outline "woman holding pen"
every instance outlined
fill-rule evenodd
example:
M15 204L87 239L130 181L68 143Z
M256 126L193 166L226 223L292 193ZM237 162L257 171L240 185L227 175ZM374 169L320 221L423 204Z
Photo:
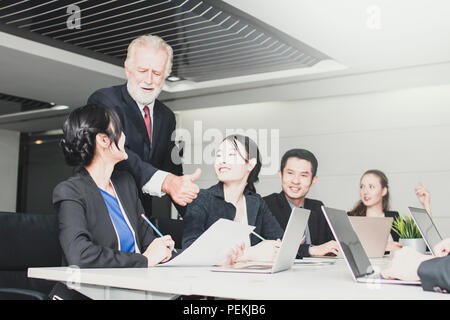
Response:
M219 219L223 218L250 225L255 226L255 233L250 235L243 254L238 260L274 261L281 243L280 240L284 232L260 195L255 192L254 183L258 181L258 177L261 167L261 159L257 145L250 138L240 135L231 135L223 140L216 152L214 168L219 182L208 189L201 189L196 199L188 205L184 219L183 248L187 248L205 231Z
M59 214L60 243L63 253L63 265L73 265L83 268L141 268L154 266L171 258L174 242L169 235L157 238L148 224L141 216L144 210L138 196L138 191L131 175L126 172L114 171L115 164L128 158L124 148L125 140L120 121L113 109L100 105L87 105L73 111L68 117L63 126L63 135L61 145L67 164L78 168L73 176L57 185L53 193L53 203Z

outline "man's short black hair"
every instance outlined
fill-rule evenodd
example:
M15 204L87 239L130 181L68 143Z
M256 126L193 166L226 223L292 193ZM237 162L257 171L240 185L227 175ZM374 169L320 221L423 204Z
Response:
M282 174L287 162L289 158L295 157L296 158L305 160L310 162L312 167L312 177L315 177L317 173L318 166L318 162L314 154L307 150L303 149L291 149L284 154L282 158L281 163L280 169L281 173Z

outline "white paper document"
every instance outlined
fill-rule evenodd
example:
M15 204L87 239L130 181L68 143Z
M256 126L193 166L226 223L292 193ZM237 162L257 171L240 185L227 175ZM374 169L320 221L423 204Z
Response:
M213 266L224 262L228 253L237 246L246 242L246 240L255 227L225 219L219 219L209 228L193 243L189 247L176 257L167 263L159 264L156 266Z

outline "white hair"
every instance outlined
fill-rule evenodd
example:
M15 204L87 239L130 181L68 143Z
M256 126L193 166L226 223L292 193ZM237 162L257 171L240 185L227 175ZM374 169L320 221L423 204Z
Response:
M157 36L148 34L140 36L132 41L129 45L127 51L127 56L125 61L125 65L128 69L133 58L135 49L140 46L144 46L150 48L158 50L164 50L168 56L168 60L166 65L165 76L166 78L170 75L172 67L173 54L173 50L170 45L166 43L163 39Z

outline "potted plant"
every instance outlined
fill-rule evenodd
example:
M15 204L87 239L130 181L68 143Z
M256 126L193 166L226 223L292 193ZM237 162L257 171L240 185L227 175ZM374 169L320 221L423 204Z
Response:
M423 239L419 230L414 221L411 217L405 217L399 216L393 221L392 229L398 234L400 238L399 243L403 246L407 246L411 247L417 251L425 254L426 250L426 245Z

